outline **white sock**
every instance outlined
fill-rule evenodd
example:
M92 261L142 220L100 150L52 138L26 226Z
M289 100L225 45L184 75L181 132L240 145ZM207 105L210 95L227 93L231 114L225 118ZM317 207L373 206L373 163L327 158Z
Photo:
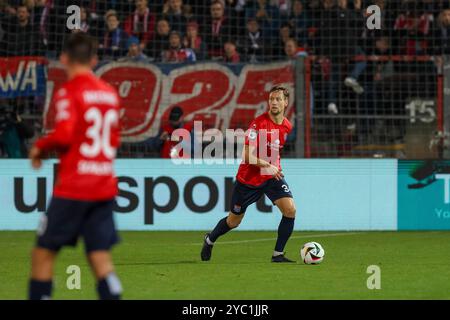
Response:
M273 255L274 257L282 255L284 255L284 252L282 252L274 251Z
M209 238L210 237L206 237L206 242L210 245L214 245L214 242L211 242Z

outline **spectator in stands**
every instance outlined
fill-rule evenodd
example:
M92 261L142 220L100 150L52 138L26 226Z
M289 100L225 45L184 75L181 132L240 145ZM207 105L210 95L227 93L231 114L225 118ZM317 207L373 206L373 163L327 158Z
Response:
M169 50L164 51L163 58L163 62L179 62L177 63L186 62L195 62L196 58L195 54L193 50L188 48L183 48L181 34L176 31L171 31L169 38Z
M184 14L183 9L183 0L168 0L165 4L163 12L163 17L169 22L172 31L177 31L183 34L186 30L187 19Z
M233 27L233 32L238 35L240 35L245 32L245 7L250 0L225 0L225 15L230 19L230 23Z
M264 60L265 48L265 44L262 31L259 26L258 21L254 18L252 18L247 21L247 30L242 40L242 44L244 51L246 61L254 63L256 62L260 62Z
M380 61L375 60L370 62L373 72L373 81L381 81L387 79L385 78L391 77L394 73L394 67L392 61L386 60L381 59ZM382 36L376 40L375 44L375 48L374 55L379 56L387 56L391 55L391 50L390 41L387 36Z
M281 18L286 18L289 16L292 9L292 1L290 0L271 0L271 2L278 10Z
M147 0L136 0L135 3L136 8L133 14L129 16L126 20L124 24L124 29L128 34L136 37L139 39L140 43L141 51L145 48L148 42L150 42L154 35L155 23L155 16L149 9Z
M47 50L51 49L48 46L49 41L48 26L49 17L53 6L53 0L36 0L33 8L32 15L32 22L35 27L39 29L39 38L40 46L47 51Z
M91 29L89 18L89 14L86 7L80 7L80 26L79 30L82 32L92 34L92 27Z
M428 36L432 27L433 15L428 12L419 11L415 2L405 2L405 13L401 13L396 19L394 29L396 33L396 37L401 40L399 42L400 49L399 53L409 55L424 55L428 50Z
M434 45L434 53L438 55L450 55L450 8L444 10L439 14L437 26L434 35L435 42Z
M5 31L4 40L6 48L4 49L7 56L29 56L42 54L41 48L39 44L39 39L38 30L32 25L28 8L24 5L21 5L16 8L16 16L7 20L4 26Z
M168 49L169 45L169 35L171 30L168 21L164 19L162 19L157 22L157 28L156 33L153 39L148 44L145 50L146 53L156 62L162 61L163 56L163 52Z
M147 63L150 59L143 53L141 48L139 39L133 36L130 36L127 40L127 48L128 52L126 57L119 59L120 62L134 62Z
M289 17L289 23L293 31L295 37L302 45L306 45L307 41L308 33L309 21L304 8L303 0L294 0L293 2L292 9L291 13Z
M224 61L228 63L239 63L240 61L240 56L238 52L237 53L236 43L232 40L228 40L224 45Z
M285 52L284 50L286 42L290 39L293 38L292 30L289 24L288 23L284 23L281 27L279 31L279 37L277 41L275 42L269 42L271 43L272 59L278 60L280 59L284 59L285 57Z
M185 129L191 132L191 144L183 147L191 147L193 141L192 136L193 125L189 122L185 122L183 118L183 112L182 108L178 106L174 106L171 110L169 115L168 122L162 125L158 134L156 137L151 138L144 142L147 145L152 148L160 151L160 158L171 158L175 156L183 156L176 152L174 148L180 141L172 141L171 136L174 130L179 129Z
M33 127L24 122L22 118L17 113L15 109L5 101L0 100L0 108L3 112L0 112L0 154L2 154L9 158L25 158L27 155L27 149L24 141L33 137L34 133Z
M359 113L363 115L371 115L376 114L380 115L393 108L392 103L386 97L386 93L390 91L385 89L393 87L394 65L393 61L384 59L378 60L369 60L367 66L365 73L364 92L360 99ZM376 121L369 117L365 119L362 118L356 121L359 135L369 133L369 139L376 138L377 134L375 128L379 128L383 124L383 120ZM374 56L388 56L392 54L391 47L391 40L385 35L381 34L375 41L374 47L371 51Z
M10 4L10 1L6 0L0 0L0 18L6 18L11 17L16 15L16 8Z
M105 18L107 29L102 40L99 45L99 52L103 57L103 59L113 59L124 55L126 51L127 42L128 36L126 32L120 28L120 22L116 10L110 10L105 14Z
M307 56L307 53L304 48L298 46L298 44L296 40L292 38L291 38L286 41L284 51L285 49L285 54L288 59L294 59L300 56Z
M280 14L278 8L270 3L269 0L257 0L249 3L246 9L245 14L247 22L251 18L256 18L258 21L264 34L267 39L277 38L277 33L279 29L280 25Z
M203 60L207 60L207 45L199 35L198 32L199 27L196 21L192 21L187 24L187 28L186 35L183 40L184 46L186 48L192 49L196 56L196 61Z
M210 18L208 22L204 25L203 35L205 35L205 39L208 46L208 55L214 60L221 59L223 55L223 48L224 44L230 37L235 35L231 33L232 30L228 20L225 16L224 3L218 0L212 2L210 9Z
M193 9L191 5L189 4L184 4L183 9L184 16L185 16L188 22L191 21L195 20L195 17Z
M325 65L330 65L330 69L329 74L326 78L328 83L327 93L328 97L328 112L336 115L339 111L337 104L337 89L342 77L342 71L347 68L349 63L354 56L362 53L358 45L359 43L361 27L365 24L361 16L357 15L355 11L348 8L348 0L337 0L337 6L334 6L333 1L325 0L323 3L324 6L321 15L318 38L316 43L316 47L322 57L321 63Z

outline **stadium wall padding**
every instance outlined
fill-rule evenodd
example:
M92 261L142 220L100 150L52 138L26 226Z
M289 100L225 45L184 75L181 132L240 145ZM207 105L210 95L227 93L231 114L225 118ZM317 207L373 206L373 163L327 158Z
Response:
M412 161L389 159L319 159L284 159L283 166L285 177L294 196L297 208L296 230L450 230L450 161ZM120 195L117 202L116 221L120 230L210 230L219 219L227 214L234 177L239 164L191 164L177 165L168 160L155 159L127 160L121 159L116 162L116 171L119 178ZM28 160L0 160L0 230L35 230L41 214L45 211L51 192L56 161L46 161L40 172L32 170ZM276 230L281 216L266 197L248 209L240 230Z
M170 160L152 159L126 160L122 158L116 162L116 171L119 178L120 195L118 199L115 217L119 230L210 230L218 220L227 214L233 181L239 164L191 164L177 165ZM283 159L282 164L285 177L294 196L297 208L296 230L397 230L397 160L373 159L339 159L335 160L327 159L314 160L306 159ZM41 171L32 170L28 160L0 160L0 198L2 205L0 216L0 230L35 230L50 198L56 161L46 161ZM265 197L256 205L251 205L239 230L277 230L280 218L280 212Z

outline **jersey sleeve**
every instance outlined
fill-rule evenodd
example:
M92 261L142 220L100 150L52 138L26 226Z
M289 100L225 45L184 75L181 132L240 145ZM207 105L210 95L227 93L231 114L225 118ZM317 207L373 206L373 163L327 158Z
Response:
M258 139L258 126L255 120L253 121L252 121L245 135L245 140L244 144L247 145L251 145L249 144L256 145L257 145Z
M40 139L35 144L35 146L44 151L49 151L59 149L64 149L70 146L73 140L77 118L76 109L74 103L74 98L69 95L65 89L61 89L57 94L53 102L56 111L55 126L53 131Z

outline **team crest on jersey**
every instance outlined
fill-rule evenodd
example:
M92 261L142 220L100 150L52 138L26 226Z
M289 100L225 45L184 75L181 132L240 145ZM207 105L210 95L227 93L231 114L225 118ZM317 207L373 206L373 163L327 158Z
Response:
M61 88L60 91L59 89L57 95L60 97L65 96L67 94L67 90L65 88Z
M252 130L250 131L248 136L249 140L255 140L257 138L257 134L256 130Z

